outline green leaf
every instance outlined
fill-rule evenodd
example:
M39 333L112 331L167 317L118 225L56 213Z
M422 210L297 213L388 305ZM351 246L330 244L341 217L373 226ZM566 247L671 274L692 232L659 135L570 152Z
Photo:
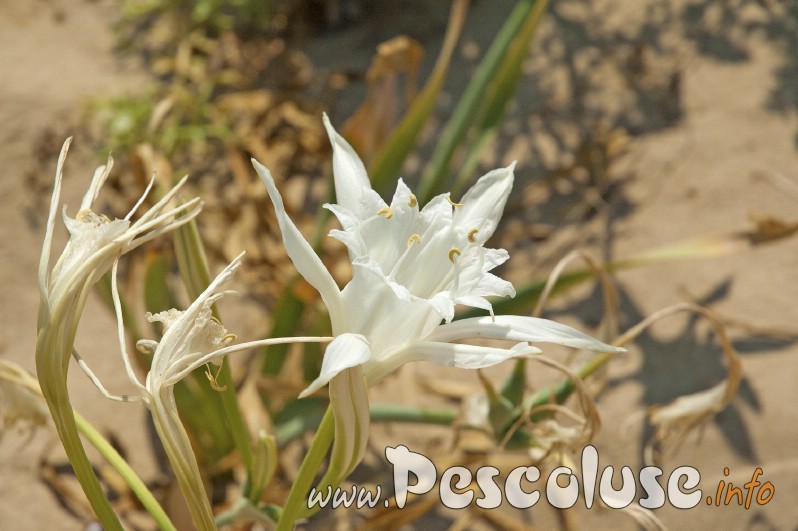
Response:
M296 296L294 288L301 278L296 276L283 291L276 305L273 315L273 323L268 337L288 337L294 335L305 309L306 304ZM284 363L290 344L267 346L261 350L261 374L273 376L279 373Z
M540 21L548 5L548 0L539 0L531 13L526 19L518 34L511 44L499 67L494 80L489 85L480 111L476 126L476 140L472 141L467 151L468 155L460 171L452 188L452 193L457 197L476 167L483 149L495 138L505 113L507 105L514 96L521 78L523 61L527 57L531 41L534 37Z
M379 192L391 192L385 189L397 179L403 163L415 145L418 136L433 110L447 73L451 58L464 23L468 4L467 0L458 0L452 4L452 9L443 45L430 77L422 90L416 97L400 123L393 131L380 150L378 151L368 169L373 188Z
M145 259L144 292L144 301L146 310L152 313L158 313L173 308L177 308L179 305L173 293L168 280L173 264L171 255L161 252L150 252Z
M234 384L228 361L224 358L216 380L223 391L215 391L208 384L203 370L199 369L192 374L191 389L200 393L200 399L203 406L211 408L205 413L216 413L217 419L206 418L204 426L208 427L217 453L230 449L219 444L231 436L246 468L248 476L252 475L252 455L248 433L239 408ZM173 233L176 256L180 273L190 297L195 300L210 284L210 273L201 239L195 221L191 221L176 229ZM189 404L182 403L181 414L186 414L190 410L196 414L197 402ZM218 319L218 311L215 306L212 313ZM200 429L203 424L191 426Z
M419 185L418 197L420 202L425 203L441 190L447 177L449 165L457 147L461 144L470 126L474 123L484 99L488 86L492 83L500 69L513 41L521 32L530 14L540 0L522 0L515 7L487 51L472 79L458 103L443 133L430 162Z

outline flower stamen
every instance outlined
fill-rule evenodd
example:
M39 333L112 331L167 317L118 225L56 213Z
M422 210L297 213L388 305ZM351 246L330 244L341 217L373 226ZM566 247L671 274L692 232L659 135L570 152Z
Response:
M412 208L413 207L414 207L418 204L417 197L413 194L411 193L409 197L409 201L408 206Z
M461 207L465 205L463 203L459 203L452 201L453 200L449 197L447 197L447 200L450 204L451 205L455 207Z
M461 253L461 252L458 248L454 247L449 250L448 254L449 260L453 263L455 263L455 255L460 257Z
M390 272L388 278L394 280L399 270L405 262L410 254L414 243L419 244L421 243L421 237L417 234L413 234L408 238L407 243L407 247L406 249L397 261Z
M392 211L390 207L386 206L377 211L376 215L381 215L385 217L385 219L390 219L393 215Z
M206 366L205 374L209 381L212 389L219 392L224 392L227 388L227 386L220 386L218 383L218 378L222 367L221 363L218 367L215 375L210 372L209 366Z
M472 228L468 233L468 234L467 238L470 243L476 243L476 239L475 235L480 231L476 228Z
M99 214L95 213L91 208L87 208L78 212L75 217L76 220L85 223L93 223L98 225L100 224L109 223L110 219L104 214Z

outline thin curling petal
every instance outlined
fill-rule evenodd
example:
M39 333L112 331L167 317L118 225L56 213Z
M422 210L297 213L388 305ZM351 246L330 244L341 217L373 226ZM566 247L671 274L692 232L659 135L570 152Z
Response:
M99 194L100 190L110 174L113 167L113 158L109 155L106 165L96 168L90 186L84 196L81 203L80 208L81 211L88 209L90 209Z
M280 194L268 169L253 158L252 163L265 185L276 212L278 223L280 227L284 244L289 256L300 274L319 292L329 312L332 323L333 330L339 330L343 319L343 312L340 299L340 291L333 278L313 249L287 214Z
M319 377L310 384L298 397L302 398L308 396L322 387L344 370L366 363L371 357L371 348L366 338L359 334L344 333L335 338L326 348Z
M52 245L52 240L60 199L63 176L63 168L68 151L72 141L72 137L69 137L63 144L58 160L54 187L48 217L38 273L38 281L41 294L45 303L49 303L48 275L49 261Z
M490 316L464 319L440 326L429 336L428 340L446 342L465 339L485 338L515 341L552 343L570 347L605 353L625 352L625 349L605 344L569 326L550 320L532 317L505 315L501 315L491 318Z
M218 274L205 290L186 310L180 311L173 309L153 315L148 313L146 318L151 322L162 322L164 327L164 333L154 353L146 384L149 392L153 395L159 394L162 388L174 384L174 375L181 372L190 362L189 355L200 353L204 354L221 348L226 345L227 330L212 317L211 305L225 293L220 291L240 267L244 253L240 253L224 270Z
M360 199L364 189L371 190L371 186L363 163L349 143L333 128L326 113L323 116L323 121L333 148L333 169L337 203L350 211L360 212Z

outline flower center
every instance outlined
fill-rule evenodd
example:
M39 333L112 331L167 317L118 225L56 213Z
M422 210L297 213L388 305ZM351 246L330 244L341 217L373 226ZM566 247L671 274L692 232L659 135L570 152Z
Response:
M388 280L404 286L416 297L429 299L439 292L457 288L460 283L459 275L476 254L465 252L469 247L480 246L476 236L480 229L474 227L465 232L454 224L453 210L464 205L445 198L451 207L439 203L419 212L417 199L412 193L400 203L380 208L373 216L362 223L359 230L370 259L377 263ZM458 263L465 259L467 263Z

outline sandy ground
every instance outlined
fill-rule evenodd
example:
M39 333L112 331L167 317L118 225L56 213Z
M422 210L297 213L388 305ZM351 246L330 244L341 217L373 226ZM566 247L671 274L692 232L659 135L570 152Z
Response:
M795 12L773 22L752 2L739 2L737 18L720 24L724 31L702 34L697 18L713 18L712 1L700 2L639 2L648 6L670 6L664 12L684 15L679 21L666 19L653 56L654 69L669 59L678 75L677 108L643 107L644 114L621 119L633 136L626 154L612 167L612 175L625 177L621 199L610 200L610 228L601 234L606 254L619 258L693 236L749 228L749 214L769 215L795 222L798 176L795 46L788 28L796 28ZM67 135L87 96L117 93L137 84L140 74L120 68L111 50L113 41L108 25L114 11L108 4L63 0L0 6L0 164L6 171L0 182L0 282L5 287L0 302L0 355L32 370L38 297L35 276L43 233L42 212L31 216L32 199L24 181L32 163L33 143L47 126ZM672 529L794 529L798 515L793 493L798 491L798 419L793 402L798 396L794 383L796 347L793 343L736 331L732 336L743 359L745 379L739 398L697 437L692 437L662 465L666 472L680 465L694 466L701 472L703 492L712 494L726 466L734 483L745 483L758 466L777 492L770 503L761 507L707 507L702 503L693 510L662 509L657 515ZM708 297L719 313L764 328L796 329L794 303L798 298L798 241L792 239L733 256L663 264L616 275L622 295L622 325L628 326L659 308L684 300L684 290L698 298ZM687 319L675 319L654 328L611 367L608 388L599 399L604 426L595 443L605 464L639 466L642 430L632 414L682 394L707 388L722 377L721 356L704 326ZM54 437L41 432L32 439L7 433L0 443L0 526L4 529L78 529L82 527L36 477L37 459ZM144 445L143 413L103 400L75 369L70 383L75 405L98 426L122 435L133 465L145 474L154 467L146 452L134 451ZM127 384L117 364L112 318L92 300L78 339L106 386L123 393ZM75 206L97 162L78 146L66 167L64 202ZM623 37L627 19L638 21L651 13L626 2L596 2L621 47L629 43ZM545 82L523 86L520 106L514 108L506 134L530 132L536 123L528 101L549 97ZM576 517L580 528L634 528L613 514L581 511ZM591 13L579 2L563 2L557 21L578 39L579 22ZM531 137L520 149L519 176L539 168L546 151ZM592 326L599 318L577 296L552 307L553 313L568 310ZM557 30L549 20L542 29L544 50ZM426 367L409 368L411 376L423 374ZM585 79L586 86L603 86L600 80ZM515 276L523 273L524 265L512 269ZM760 31L742 31L755 25Z

